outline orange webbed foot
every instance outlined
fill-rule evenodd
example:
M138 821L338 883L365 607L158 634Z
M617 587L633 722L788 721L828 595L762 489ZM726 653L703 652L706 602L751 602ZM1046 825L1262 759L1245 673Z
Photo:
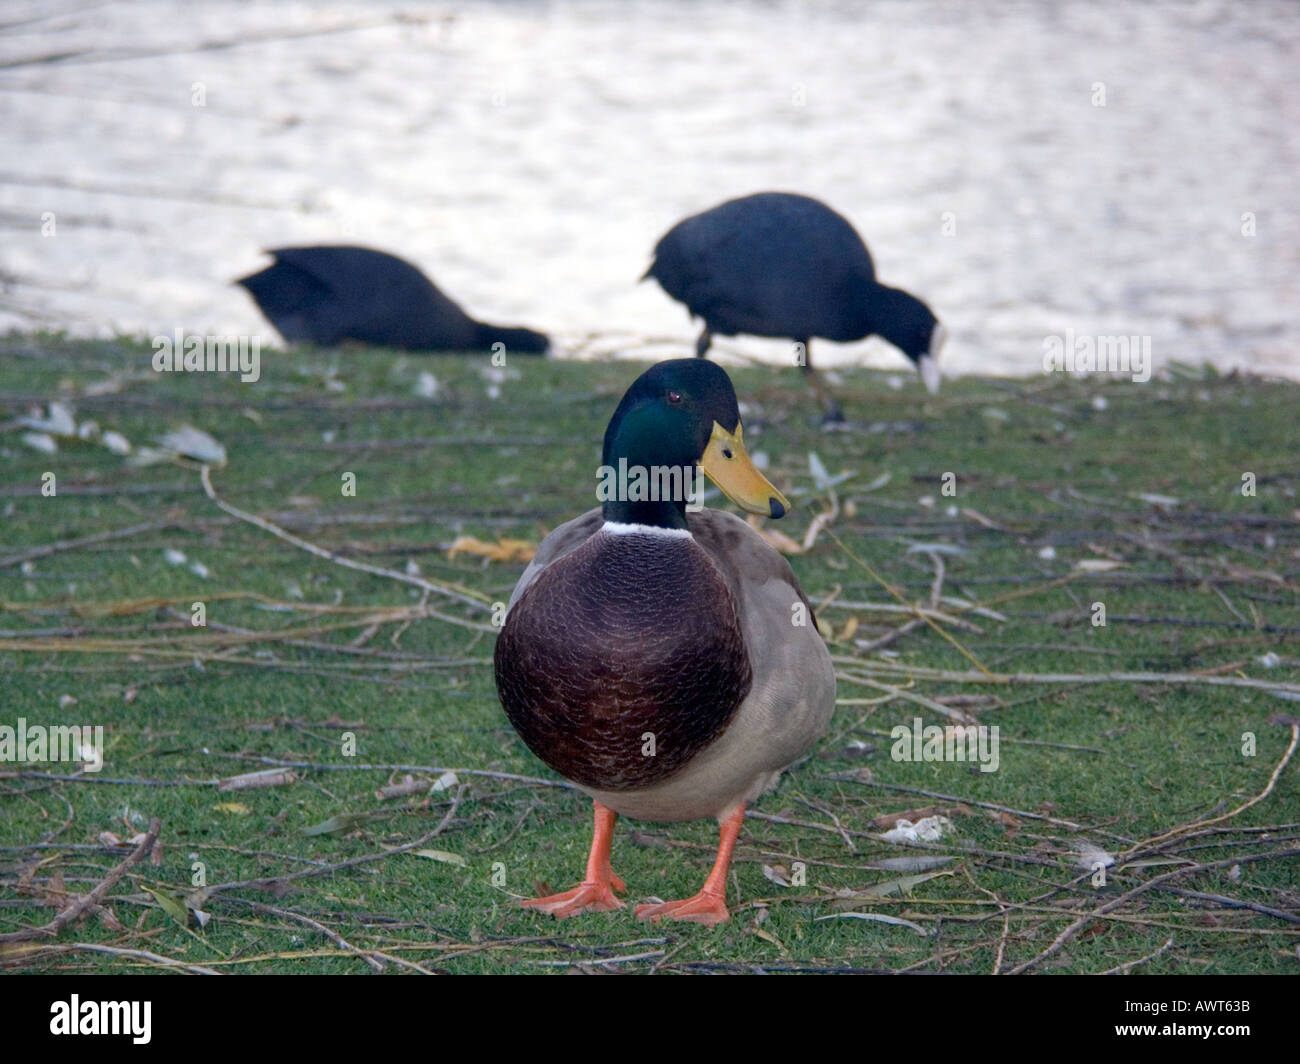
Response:
M601 911L613 911L624 908L625 904L614 895L613 890L622 891L626 889L622 879L611 874L608 884L587 881L568 891L545 897L527 900L521 903L522 907L529 908L552 915L559 919L567 918L588 910Z
M565 892L522 902L522 907L553 915L560 920L588 910L611 911L625 908L625 904L614 895L614 891L625 892L625 882L613 872L610 866L610 848L616 813L596 801L594 808L595 824L585 879L579 886Z
M730 920L730 915L722 895L704 890L689 899L652 904L638 905L635 909L636 920L656 922L665 919L695 922L711 927Z
M736 807L720 824L720 836L718 853L713 867L703 887L695 896L682 900L636 906L635 915L638 921L668 919L695 922L711 927L731 920L725 902L725 878L743 821L744 809L742 805Z

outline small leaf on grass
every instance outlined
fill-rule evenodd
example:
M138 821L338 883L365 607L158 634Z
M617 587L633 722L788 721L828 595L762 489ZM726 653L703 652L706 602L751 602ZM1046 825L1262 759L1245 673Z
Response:
M826 491L831 485L831 477L820 457L815 451L810 451L808 457L810 472L819 490Z
M466 553L482 557L490 561L501 562L530 562L536 551L536 544L523 540L502 538L496 543L488 543L471 536L459 536L448 549L448 559L454 559L458 553Z
M870 864L865 867L877 870L916 873L927 871L931 869L940 867L954 860L954 856L923 856L892 858L884 859Z
M120 456L125 456L131 453L132 447L128 439L117 431L110 430L103 433L100 440L101 444L114 454Z
M858 919L898 926L908 927L924 937L929 937L931 933L918 924L903 918L880 913L856 912L838 913L815 918L819 921L835 919Z
M303 829L301 833L305 836L312 836L347 832L363 825L371 819L374 814L364 813L342 813L331 817L325 821Z
M246 816L251 814L251 808L240 802L223 802L213 806L213 810L232 816Z
M21 437L22 442L32 448L46 454L54 454L58 452L58 445L53 437L46 433L26 432Z
M419 374L415 388L415 394L420 397L432 399L436 397L439 389L439 383L432 373L424 371Z
M19 426L35 429L39 432L70 437L76 435L76 424L73 410L65 404L57 401L49 404L47 417L43 418L37 413L19 419Z
M1180 504L1182 500L1176 497L1155 493L1139 492L1137 493L1130 493L1130 497L1149 503L1153 505L1166 508L1176 506Z
M154 889L142 883L143 889L152 896L166 913L178 926L188 929L188 919L185 905L180 901L158 890Z
M777 885L783 887L789 887L791 884L789 876L789 871L784 865L774 865L762 864L762 872L765 878Z
M909 546L906 552L907 554L924 553L929 553L960 557L971 553L967 549L956 545L938 542L927 542L923 543L915 543Z
M789 951L781 941L774 935L764 930L760 927L754 927L751 932L756 936L776 946L784 955L789 956Z
M1180 865L1187 865L1188 862L1184 859L1178 858L1164 858L1162 859L1148 859L1130 862L1126 862L1124 867L1127 869L1137 869L1153 867Z
M458 784L459 780L456 774L450 770L440 775L429 788L429 793L437 793L448 789Z
M1086 572L1104 572L1126 567L1126 563L1107 559L1082 559L1075 562L1074 569Z
M992 820L1004 826L1007 830L1007 835L1012 835L1022 826L1020 820L1013 815L1004 811L994 810L990 810L989 815Z
M224 465L227 458L226 449L208 433L189 425L183 425L178 429L159 437L159 443L166 449L180 456L215 465Z
M907 894L920 884L938 877L954 875L955 870L929 872L890 880L868 886L860 889L859 893L880 897L885 897L895 894Z
M459 855L448 851L432 849L418 849L412 852L417 856L462 867L468 867L468 861Z

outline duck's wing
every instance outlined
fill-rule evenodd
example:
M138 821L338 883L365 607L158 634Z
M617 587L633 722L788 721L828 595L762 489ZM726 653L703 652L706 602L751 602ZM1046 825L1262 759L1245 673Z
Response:
M761 781L760 791L775 779L775 774L802 756L827 730L835 700L836 680L829 652L819 632L811 605L787 560L743 520L723 511L706 510L688 515L688 522L697 542L708 552L732 593L752 668L752 688L729 732L738 733L738 743L752 747L745 757L737 758L735 766L748 765L757 782L765 771L773 775ZM745 800L751 800L756 792L750 787Z
M532 561L527 567L516 585L509 601L507 612L537 578L545 568L573 551L599 530L604 520L601 508L596 507L580 516L561 525L544 538L539 545Z
M706 509L689 515L688 524L698 543L708 552L723 575L736 601L737 609L743 621L748 617L759 628L766 628L769 618L755 614L758 604L753 601L753 592L760 588L776 586L790 601L786 619L802 616L792 608L796 602L803 604L809 624L816 630L811 603L802 589L788 561L745 521L726 511Z

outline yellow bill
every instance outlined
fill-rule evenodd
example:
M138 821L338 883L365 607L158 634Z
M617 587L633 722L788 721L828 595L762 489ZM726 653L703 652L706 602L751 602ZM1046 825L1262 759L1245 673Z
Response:
M706 474L732 502L749 512L780 519L790 508L789 502L754 466L743 445L743 426L738 423L734 435L715 421L711 436L699 464Z

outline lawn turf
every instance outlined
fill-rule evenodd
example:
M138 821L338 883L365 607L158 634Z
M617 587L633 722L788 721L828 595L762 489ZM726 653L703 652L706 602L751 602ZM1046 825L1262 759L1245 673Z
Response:
M995 674L1182 673L1300 683L1298 385L1182 371L1140 384L1116 378L959 379L929 398L910 374L845 371L831 376L851 427L827 432L796 370L731 365L750 447L797 508L773 527L800 541L830 495L809 470L812 451L834 478L839 515L792 566L832 633L842 700L828 737L753 808L728 882L733 921L717 929L638 924L628 910L559 922L518 908L517 899L578 882L590 836L590 803L538 762L514 735L494 695L491 620L524 566L447 550L460 537L530 540L593 505L600 441L614 405L643 363L412 356L384 350L264 351L261 378L153 372L148 344L12 335L0 341L0 657L4 724L103 724L106 762L98 775L69 764L0 764L0 935L43 924L123 861L152 818L161 820L160 846L126 872L103 907L48 941L0 945L0 966L25 971L156 971L164 960L81 949L85 942L226 972L370 972L369 953L452 972L823 970L1100 972L1134 962L1140 972L1295 973L1300 965L1300 859L1283 855L1300 848L1300 768L1293 759L1262 802L1153 846L1136 845L1190 822L1226 816L1264 790L1292 740L1295 702L1263 689L1143 680L978 684L962 678L978 664ZM132 464L96 443L61 440L54 456L24 445L16 419L54 399L139 446L186 422L211 434L229 453L210 478L220 498L348 559L465 588L476 605L316 556L220 509L204 493L195 463ZM612 857L633 901L693 894L713 859L716 825L619 822ZM893 760L891 728L946 719L912 694L1000 727L1000 766ZM937 568L928 545L944 544L942 595L984 605L1003 620L941 600L952 642L922 623L878 651L863 648L911 618L871 570L909 602L928 603ZM881 841L879 816L931 807L950 816L953 833L920 849ZM868 892L910 874L879 862L934 854L954 857L931 878ZM277 786L218 791L216 780L284 764L296 777ZM1134 858L1094 885L1076 850L1085 843ZM438 791L382 800L375 791L408 775L431 782L451 768ZM377 859L284 882L276 879L370 855ZM834 916L852 910L905 919L916 926ZM185 922L152 891L200 909ZM898 665L949 672L909 683ZM416 393L423 372L437 380L432 398ZM1215 866L1143 886L1197 862ZM191 624L193 603L205 604L207 627ZM1082 916L1058 951L1039 956Z

